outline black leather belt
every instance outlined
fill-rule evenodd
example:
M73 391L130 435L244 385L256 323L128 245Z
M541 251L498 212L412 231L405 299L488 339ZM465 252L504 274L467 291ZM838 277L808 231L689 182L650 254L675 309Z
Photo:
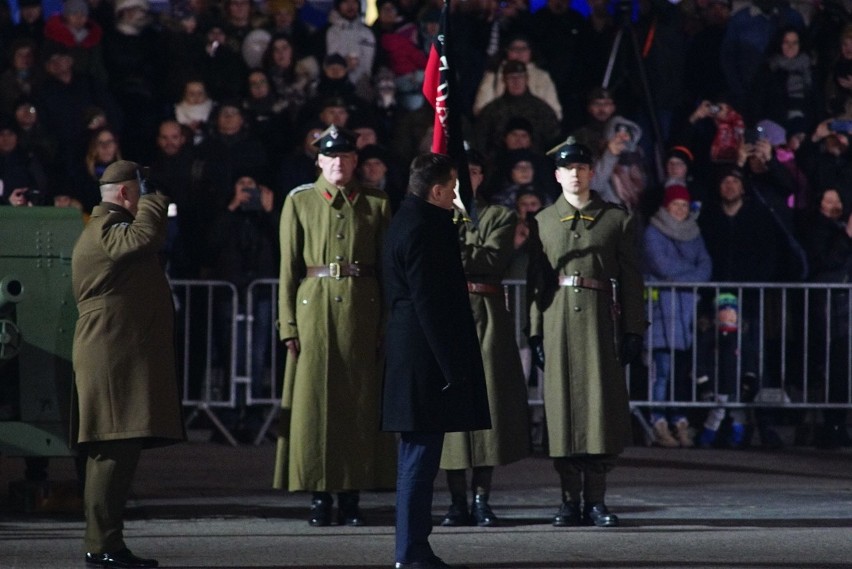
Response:
M605 282L594 279L588 277L560 275L558 279L559 286L584 288L603 291L612 291L612 286L610 282Z
M331 263L327 265L307 267L306 277L315 278L334 278L339 279L345 277L374 277L376 274L375 267L368 265L363 265L356 263L349 264Z

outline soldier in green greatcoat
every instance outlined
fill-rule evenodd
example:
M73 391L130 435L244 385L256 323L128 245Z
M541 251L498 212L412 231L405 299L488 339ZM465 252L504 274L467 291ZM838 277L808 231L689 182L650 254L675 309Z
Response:
M174 308L171 290L158 255L166 239L168 197L146 191L143 169L134 162L119 160L106 167L99 181L102 202L92 210L92 215L74 247L71 260L72 287L79 314L74 333L73 362L75 376L74 403L72 407L72 437L86 461L84 500L86 523L85 540L87 565L110 567L158 567L157 560L139 558L126 547L123 537L123 512L142 449L172 444L185 440L174 346Z
M494 467L517 461L530 454L530 445L527 394L523 371L513 329L513 318L506 305L506 298L501 280L513 257L516 214L504 206L487 204L476 192L483 180L483 160L474 152L469 152L468 162L477 216L476 224L461 212L456 213L462 261L467 280L468 294L480 343L485 374L492 428L487 430L446 433L440 465L446 472L452 503L442 522L443 526L459 526L473 523L479 526L493 526L498 519L488 504ZM472 469L471 488L473 495L472 504L468 507L466 469Z
M313 492L309 522L313 527L331 524L332 492L338 493L338 524L363 525L363 519L358 506L359 490L395 487L395 441L392 434L380 432L381 374L380 342L383 323L383 307L378 270L384 236L390 220L390 203L383 191L360 187L354 176L357 160L355 134L331 125L314 143L320 148L317 160L321 173L316 182L293 188L285 202L280 224L281 261L279 299L279 336L288 348L274 481L274 488Z
M606 477L630 434L629 402L623 367L638 358L642 349L642 338L646 325L642 298L643 286L632 216L623 207L603 201L590 187L592 157L590 149L570 138L550 151L556 162L556 178L563 190L562 197L536 215L530 227L530 260L528 284L531 295L529 342L538 365L544 369L544 402L549 440L549 451L561 480L563 504L553 519L554 526L589 524L606 527L618 525L618 518L609 512L605 504Z

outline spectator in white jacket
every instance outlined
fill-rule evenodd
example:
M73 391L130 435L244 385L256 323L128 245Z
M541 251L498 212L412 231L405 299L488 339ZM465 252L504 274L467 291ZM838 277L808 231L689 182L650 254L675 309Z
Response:
M325 37L327 54L339 54L346 59L349 80L356 86L356 94L370 100L370 82L372 69L376 51L375 35L362 21L360 17L360 5L359 0L334 0L334 8L329 15L329 25Z
M503 59L497 69L486 71L477 91L473 107L473 114L477 116L486 105L504 93L504 85L502 79L502 70L506 61L513 60L520 61L526 64L528 79L528 86L531 93L543 100L553 109L558 119L562 121L562 110L553 80L547 71L536 66L532 59L532 48L530 42L525 36L517 35L506 45Z

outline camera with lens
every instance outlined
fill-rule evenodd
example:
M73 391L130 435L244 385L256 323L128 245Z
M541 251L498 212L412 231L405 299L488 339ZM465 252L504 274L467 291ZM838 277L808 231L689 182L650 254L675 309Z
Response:
M40 190L36 188L29 188L23 194L28 203L37 206L44 205L44 193Z
M755 127L747 129L744 134L744 142L750 144L754 144L761 140L766 139L764 128L760 126Z
M249 194L249 198L241 204L240 208L244 211L260 211L262 208L260 189L256 186L241 189L243 192Z

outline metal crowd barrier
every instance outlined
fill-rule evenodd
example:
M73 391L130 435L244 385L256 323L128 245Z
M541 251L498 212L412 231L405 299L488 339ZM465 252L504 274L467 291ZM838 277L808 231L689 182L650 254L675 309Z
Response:
M654 408L777 408L811 410L852 408L852 326L849 284L797 283L652 283L645 290L646 313L649 321L644 362L628 369L627 378L632 412L650 439L651 429L644 415ZM192 409L187 418L187 427L204 414L229 443L238 444L232 432L238 417L249 413L255 416L257 432L253 444L261 443L278 413L285 354L276 334L278 279L254 280L242 296L232 284L224 281L172 280L176 309L184 407ZM523 328L526 321L526 293L524 280L504 280L506 307L514 314L514 331L528 383L534 441L540 440L543 423L543 383L540 371L533 368ZM653 386L656 375L654 349L668 352L672 362L665 397L654 397ZM660 348L651 341L655 324L670 337L684 332L680 320L688 322L690 341L678 351L673 344ZM724 318L736 318L735 322L720 323L719 308L728 310Z

